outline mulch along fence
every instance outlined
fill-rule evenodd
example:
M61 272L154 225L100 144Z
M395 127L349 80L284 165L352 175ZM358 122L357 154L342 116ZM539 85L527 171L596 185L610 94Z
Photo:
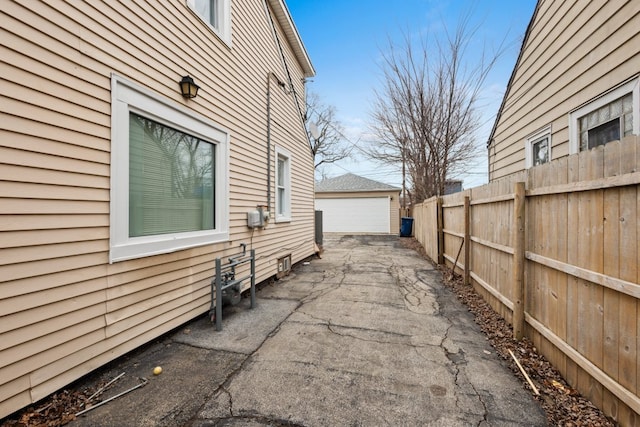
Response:
M414 234L433 261L453 267L512 325L516 337L526 336L563 375L569 383L622 425L640 425L640 340L638 336L640 329L640 244L640 138L634 136L539 166L486 185L443 197L435 197L413 207Z

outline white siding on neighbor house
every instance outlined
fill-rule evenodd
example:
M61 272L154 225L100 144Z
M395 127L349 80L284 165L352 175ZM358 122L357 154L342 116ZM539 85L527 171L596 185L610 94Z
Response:
M554 159L569 155L569 113L640 73L640 1L612 1L600 0L589 2L577 0L547 0L538 2L537 11L521 53L497 123L489 149L490 181L525 169L525 145L527 137L550 124L552 133L552 155Z
M263 1L239 0L232 1L232 48L222 41L186 6L186 0L167 2L71 2L57 0L47 1L0 2L0 97L0 317L0 418L42 398L96 368L207 311L210 303L209 287L216 257L237 252L240 243L252 241L257 253L257 276L258 282L276 274L276 257L291 252L293 263L313 254L313 163L297 103L302 107L303 79L310 70L287 42L285 32L274 18L292 84L299 98L271 83L271 165L267 165L267 92L269 72L290 84ZM109 264L111 128L111 77L115 74L149 90L170 103L204 117L229 132L229 242ZM271 174L271 211L274 203L275 185L273 164L276 144L292 153L292 220L252 232L246 227L246 211L267 203L267 173ZM179 93L178 80L189 73L201 87L197 99L185 100ZM278 0L267 0L267 4L277 6Z
M356 233L390 233L390 202L388 197L378 197L376 198L349 198L317 199L315 204L316 210L322 211L323 225L323 232Z

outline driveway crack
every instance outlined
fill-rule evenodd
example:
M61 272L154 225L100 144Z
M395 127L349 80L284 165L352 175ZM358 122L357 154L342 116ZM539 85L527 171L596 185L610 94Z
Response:
M373 342L383 344L389 344L412 345L409 341L413 335L404 334L391 331L386 331L375 329L359 327L332 324L330 321L326 324L329 331L332 333L342 337L348 337L367 342ZM348 330L359 331L367 333L372 333L402 338L408 340L407 344L403 343L393 342L373 339L368 339L361 336L357 336L353 334L338 331L337 328Z

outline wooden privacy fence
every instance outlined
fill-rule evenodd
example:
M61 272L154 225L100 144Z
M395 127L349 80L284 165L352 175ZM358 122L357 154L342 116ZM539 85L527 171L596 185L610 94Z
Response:
M512 323L515 337L527 336L575 388L623 425L640 425L640 338L640 306L640 246L640 188L640 139L634 136L588 151L562 158L483 186L452 195L427 200L413 209L415 235L432 259L457 269L507 321Z

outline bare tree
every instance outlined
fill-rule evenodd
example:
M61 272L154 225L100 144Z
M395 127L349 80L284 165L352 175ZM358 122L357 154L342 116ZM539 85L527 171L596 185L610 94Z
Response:
M404 183L405 173L411 190L406 193L412 202L418 203L431 196L443 194L446 180L462 172L479 153L473 138L481 123L476 109L480 92L489 72L497 60L499 53L487 58L483 51L473 65L468 58L470 44L476 31L467 31L468 19L462 19L454 34L444 32L444 37L423 41L419 48L414 48L409 37L405 37L403 46L398 47L390 43L389 53L383 54L383 89L376 92L371 117L372 121L371 128L376 139L375 144L367 149L367 155L372 159L385 164L402 165Z
M314 157L314 166L316 170L322 165L329 164L350 157L351 149L345 143L344 130L341 124L335 117L336 113L335 107L323 104L317 93L309 93L307 96L307 109L306 124L312 146L312 150Z

